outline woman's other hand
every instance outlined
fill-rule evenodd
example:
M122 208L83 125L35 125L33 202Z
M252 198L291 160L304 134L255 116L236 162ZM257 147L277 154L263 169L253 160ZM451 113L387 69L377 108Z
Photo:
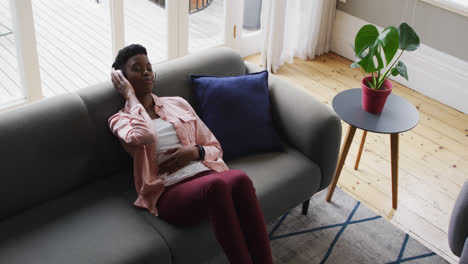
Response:
M123 73L119 70L112 69L111 74L111 79L113 84L115 88L124 99L127 99L133 95L135 95L135 91L133 87L128 80L124 77Z
M163 154L170 155L168 158L159 164L159 174L163 174L166 173L171 174L184 167L192 161L197 160L199 155L198 152L198 148L194 146L186 146L182 147L176 147L168 150Z

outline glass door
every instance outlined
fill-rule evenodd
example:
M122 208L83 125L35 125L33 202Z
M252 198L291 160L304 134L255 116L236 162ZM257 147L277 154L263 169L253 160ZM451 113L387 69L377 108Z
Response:
M140 43L148 47L151 52L152 62L162 61L183 56L187 54L201 51L208 48L223 46L231 47L240 51L242 56L253 54L260 51L261 37L260 15L261 11L261 0L130 0L119 0L125 2L125 44Z
M188 13L188 45L187 49L189 53L208 48L218 46L226 46L238 50L243 57L260 52L263 39L263 33L261 24L262 0L181 0L187 5Z
M263 32L261 22L261 16L263 3L262 0L243 0L241 1L233 1L232 6L232 19L231 19L234 30L233 34L228 37L232 38L229 42L231 47L239 51L243 57L261 52L261 49L263 41Z
M124 0L125 7L124 16L125 26L125 45L128 45L137 43L146 47L148 52L149 59L152 63L168 60L168 14L166 4L164 0Z
M226 0L183 0L188 2L188 12L189 16L188 23L188 52L191 53L207 48L224 45L225 43L226 8Z

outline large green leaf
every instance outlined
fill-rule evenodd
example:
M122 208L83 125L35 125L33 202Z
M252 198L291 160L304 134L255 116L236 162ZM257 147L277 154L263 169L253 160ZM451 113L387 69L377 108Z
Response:
M399 48L403 50L412 51L416 50L419 46L420 42L419 38L417 34L407 23L403 22L398 28L398 32L400 37L399 42Z
M376 40L379 35L379 33L377 29L374 25L369 24L364 26L363 26L356 35L354 48L356 56L359 57L359 53L360 54L366 49L374 44Z
M356 54L357 59L356 63L358 64L368 73L380 70L390 63L398 50L399 45L398 34L398 30L394 27L388 27L380 34L375 26L371 25L365 25L360 30L356 36L354 49ZM381 52L382 50L386 60L384 64ZM355 68L356 64L353 65Z
M360 67L359 63L357 62L353 62L350 67L351 67L351 69L355 68Z
M384 51L386 61L386 65L388 65L391 61L397 52L399 47L399 42L398 31L395 27L391 26L389 26L378 36L377 40L376 47L381 46L383 51Z
M376 72L384 67L383 62L381 56L378 52L378 50L377 50L372 47L370 47L366 56L361 59L358 63L364 70L364 71L368 73L372 72ZM374 57L377 61L377 67L374 62Z
M397 66L396 66L391 70L391 74L394 76L400 75L406 79L407 81L408 79L407 68L405 64L401 61L398 61Z
M362 67L366 73L377 71L377 69L373 62L373 58L375 55L375 51L371 48L374 46L377 39L379 35L377 28L373 25L368 24L361 28L356 36L354 49L356 54L356 62L351 66L354 68L358 65Z
M408 79L407 68L405 64L401 61L398 61L398 63L396 67L397 70L399 74L405 78L407 81Z

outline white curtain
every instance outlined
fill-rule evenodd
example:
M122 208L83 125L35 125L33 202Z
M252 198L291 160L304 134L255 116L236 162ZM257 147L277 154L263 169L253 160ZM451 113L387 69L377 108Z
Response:
M304 59L312 59L317 55L322 55L330 50L331 33L335 16L336 0L265 0L264 3L262 17L262 25L264 26L265 36L262 51L262 65L270 72L276 73L281 65L285 62L292 63L295 56Z

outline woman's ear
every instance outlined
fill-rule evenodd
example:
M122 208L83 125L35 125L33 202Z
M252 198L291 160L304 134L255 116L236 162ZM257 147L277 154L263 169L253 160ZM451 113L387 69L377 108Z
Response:
M121 68L120 70L125 78L127 78L126 71L125 72L125 67Z

